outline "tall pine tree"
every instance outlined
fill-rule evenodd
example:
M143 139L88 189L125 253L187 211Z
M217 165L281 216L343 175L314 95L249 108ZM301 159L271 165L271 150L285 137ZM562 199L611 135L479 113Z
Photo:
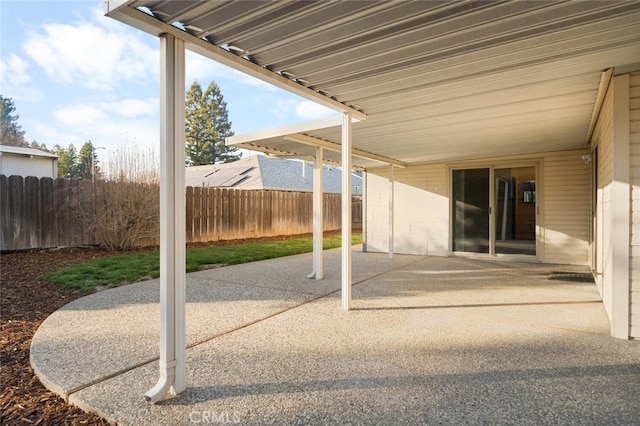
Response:
M0 95L0 144L24 147L28 146L24 137L24 132L18 123L19 115L15 114L16 108L11 98L6 98Z
M231 124L228 117L227 106L220 91L219 86L212 81L204 92L198 83L194 82L187 93L185 106L186 112L186 159L187 165L192 166L232 162L239 159L242 155L236 154L238 149L234 147L225 146L225 138L233 135Z
M76 149L74 145L70 144L68 148L66 149L58 145L54 146L53 152L59 156L58 163L58 176L64 178L69 178L74 179L79 177L78 168L78 158Z
M81 179L93 179L99 177L101 172L98 163L98 159L96 150L90 140L83 144L79 152L77 160L78 178Z

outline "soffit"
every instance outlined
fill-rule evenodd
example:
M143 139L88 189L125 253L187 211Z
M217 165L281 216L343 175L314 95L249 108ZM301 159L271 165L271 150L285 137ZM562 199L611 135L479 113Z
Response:
M353 147L408 163L430 162L581 148L585 143L602 70L638 62L640 55L640 2L593 1L567 2L528 1L508 2L379 1L297 2L281 1L137 1L120 3L125 8L142 8L158 20L184 29L185 41L205 41L207 46L243 57L247 67L259 67L278 79L286 78L306 92L324 96L368 115L368 119L353 125ZM275 136L252 141L265 149L308 155L313 149ZM335 126L317 130L308 130L304 134L340 144L340 128ZM128 13L124 21L136 27L136 13ZM137 26L152 33L147 24Z

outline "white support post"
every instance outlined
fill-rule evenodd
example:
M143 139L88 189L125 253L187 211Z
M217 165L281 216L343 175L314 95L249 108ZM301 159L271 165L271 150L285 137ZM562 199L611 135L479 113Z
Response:
M394 180L394 165L389 165L389 207L388 205L389 212L388 247L388 255L389 259L393 259L394 249L394 187L395 189Z
M323 191L324 187L323 182L323 148L319 146L316 149L313 173L313 272L308 276L309 278L322 279L324 274L323 257Z
M367 188L367 173L365 170L362 174L362 196L361 200L362 210L361 224L362 242L362 251L367 253Z
M611 331L613 336L617 338L628 339L630 332L630 299L629 295L630 291L630 227L631 223L630 188L630 115L629 74L613 77L613 101L614 135L612 158L613 181L611 185L612 215L611 220L612 274L612 296Z
M185 111L184 101L185 73L185 46L183 41L171 35L161 35L160 40L160 79L161 83L160 92L161 125L160 140L160 312L160 378L155 387L144 395L149 402L155 403L164 397L167 393L178 394L186 388L185 309L186 298L185 285L185 153L184 131Z
M341 154L342 162L342 219L341 223L342 233L342 243L341 252L342 256L341 269L341 289L342 309L349 311L351 304L352 270L351 235L352 215L351 174L352 158L351 153L352 135L351 118L350 113L343 113L342 132L342 150Z

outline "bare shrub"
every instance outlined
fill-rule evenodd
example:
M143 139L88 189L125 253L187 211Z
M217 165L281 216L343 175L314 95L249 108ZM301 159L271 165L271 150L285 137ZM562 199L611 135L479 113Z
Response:
M89 202L84 202L86 224L96 236L101 244L111 249L128 250L136 246L153 245L158 243L159 229L159 176L157 158L151 150L143 151L135 147L121 147L113 152L109 152L107 164L101 167L106 179L94 181Z

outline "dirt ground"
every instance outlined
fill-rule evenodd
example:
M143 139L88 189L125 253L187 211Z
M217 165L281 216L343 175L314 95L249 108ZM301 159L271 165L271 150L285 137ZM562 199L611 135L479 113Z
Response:
M45 273L73 264L100 257L115 255L120 253L90 247L88 248L66 248L30 251L0 255L0 425L108 425L108 423L96 415L87 413L72 405L67 404L62 398L44 388L30 367L29 356L31 340L39 325L52 313L67 303L82 296L77 292L63 290L49 283L37 281L37 277ZM257 239L220 242L188 244L195 247L225 245L259 241ZM281 240L290 237L261 238L261 240Z

